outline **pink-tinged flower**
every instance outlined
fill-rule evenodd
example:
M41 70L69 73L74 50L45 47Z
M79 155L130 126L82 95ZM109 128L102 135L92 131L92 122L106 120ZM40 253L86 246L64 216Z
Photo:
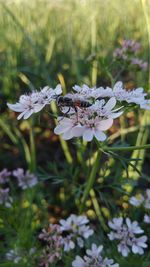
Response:
M144 216L144 222L148 224L150 224L150 216L146 214Z
M140 50L141 46L140 43L137 42L133 40L123 40L120 48L116 48L113 54L113 57L116 59L122 60L132 65L137 67L140 70L146 71L148 67L148 63L139 58L135 57L135 53L136 55Z
M148 67L148 63L138 58L132 58L131 63L136 66L140 69L144 71L146 71Z
M6 168L4 169L0 172L0 184L4 184L8 182L9 181L8 177L11 175L11 171L10 173Z
M63 243L63 238L61 234L60 226L56 224L50 224L48 230L44 229L42 231L39 236L40 239L45 241L46 243L46 247L42 252L42 254L40 260L40 265L49 266L50 263L54 263L62 257Z
M73 114L69 114L69 118L65 117L60 119L59 118L58 125L54 130L55 134L62 134L63 139L67 140L72 138L74 137L78 137L83 136L84 141L91 141L94 137L98 140L103 142L106 138L104 131L108 130L112 125L113 123L113 118L117 118L118 117L123 113L120 109L121 108L114 109L114 108L116 104L116 100L113 96L113 98L110 98L107 102L107 104L105 100L97 100L94 104L89 107L83 109L78 107L77 112Z
M18 186L22 188L23 190L29 188L33 187L34 186L38 183L37 177L33 174L32 175L29 171L23 172L25 171L21 168L19 168L13 171L13 175L17 178L18 182Z
M72 263L72 267L92 267L90 266L97 267L119 267L119 266L116 262L115 264L113 259L103 258L101 254L103 249L103 246L97 246L96 244L92 244L91 251L90 249L86 250L86 254L82 259L80 256L76 256L75 260Z
M140 254L140 255L144 253L144 248L148 247L147 246L146 242L147 240L147 236L143 236L137 237L136 235L142 234L144 232L143 229L140 228L137 221L131 222L132 221L128 218L127 217L124 224L123 219L122 217L118 218L113 218L113 220L108 222L109 227L114 231L111 231L108 235L109 239L111 240L115 240L115 239L119 241L118 247L118 251L122 254L123 257L127 257L128 255L131 251L135 254Z
M19 112L20 114L17 118L18 120L22 118L24 119L28 119L33 113L36 113L42 110L45 106L46 105L50 103L51 101L56 99L56 97L62 93L62 90L60 85L56 85L58 86L54 89L47 87L49 86L44 87L41 91L37 92L38 91L33 92L28 95L24 95L20 96L19 100L20 101L15 104L13 104L7 103L7 106L12 110L16 112Z
M76 129L77 126L80 127L80 124L78 124L77 119L78 118L74 115L73 115L69 118L65 118L67 117L61 118L59 118L58 124L59 122L58 126L55 127L54 132L56 134L62 134L62 136L64 140L68 140L74 137L78 137L82 135L82 129L78 129L77 127L78 130L76 132Z
M8 208L11 208L13 200L12 197L9 196L9 190L10 192L9 188L2 189L1 187L0 192L0 205L3 205Z

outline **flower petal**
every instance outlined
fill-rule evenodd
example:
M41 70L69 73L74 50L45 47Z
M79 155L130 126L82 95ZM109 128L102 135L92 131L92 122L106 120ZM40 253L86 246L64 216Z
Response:
M106 140L106 136L105 133L104 133L101 131L96 130L95 129L94 134L97 140L102 141Z
M89 128L86 128L86 129L83 134L83 139L86 141L91 141L93 138L93 130Z
M113 122L113 119L111 118L108 119L100 121L97 125L98 130L103 131L107 130L108 129L112 126Z

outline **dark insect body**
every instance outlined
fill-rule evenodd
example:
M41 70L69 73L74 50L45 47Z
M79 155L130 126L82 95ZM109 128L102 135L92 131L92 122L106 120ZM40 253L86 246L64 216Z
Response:
M74 101L72 98L60 96L59 98L58 96L57 102L58 106L63 107L65 106L75 108L76 110L76 107L85 108L90 107L92 104L89 102L85 100L75 99Z

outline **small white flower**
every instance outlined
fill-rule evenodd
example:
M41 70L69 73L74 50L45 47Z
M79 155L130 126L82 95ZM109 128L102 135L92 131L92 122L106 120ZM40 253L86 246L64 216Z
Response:
M28 95L24 95L20 96L19 100L20 101L15 104L13 104L7 103L7 106L12 110L16 112L19 112L20 114L17 118L18 120L22 118L24 119L28 119L33 113L36 113L42 110L45 106L46 105L50 103L51 101L56 99L56 97L62 93L61 85L56 85L58 86L54 89L50 88L47 86L42 89L38 93L37 91L33 92Z
M72 262L72 267L87 267L86 263L85 262L80 256L76 256L75 260Z
M21 168L19 168L13 171L13 175L17 178L18 182L18 186L22 188L23 190L29 188L33 187L34 186L38 183L37 177L33 174L32 175L29 171L23 172L25 171Z
M138 105L140 105L140 107L145 109L150 110L150 101L144 98L147 94L148 93L144 93L144 89L142 88L138 88L134 90L128 91L123 88L123 83L119 81L119 82L116 83L113 88L113 96L117 99L115 100L121 101L119 102L126 101L128 103L134 103Z
M12 197L9 196L9 190L10 192L9 188L2 189L1 187L0 192L0 205L4 205L5 207L10 208L12 207L12 203L13 201Z
M146 192L146 194L144 206L145 208L150 209L150 189L147 189Z
M144 222L150 224L150 216L146 214L144 216Z
M14 250L10 250L10 251L6 253L6 259L13 262L13 263L17 263L16 264L20 262L21 258L18 254L18 252L15 248Z
M132 221L128 218L126 218L126 223L128 227L128 230L131 235L131 233L134 234L139 234L144 232L144 230L142 230L139 226L137 221L131 222Z
M102 250L103 250L103 246L101 244L99 247L95 244L92 244L91 250L87 249L89 250L86 250L86 254L89 256L96 258L98 258L99 254L101 254Z
M9 181L8 177L11 175L11 171L10 173L6 168L4 169L0 172L0 184L4 184L8 182Z
M18 102L15 104L13 104L7 103L7 106L12 110L16 112L20 112L20 114L17 118L18 120L22 118L24 119L28 119L33 113L36 113L42 110L42 108L46 105L43 103L44 104L40 104L38 103L40 95L38 92L35 92L29 95L23 95L19 98L19 102Z
M127 257L130 251L130 250L126 244L126 242L122 241L118 244L117 248L118 246L118 250L122 255L123 257Z
M80 256L76 256L75 260L72 263L72 267L106 267L118 267L120 266L116 263L115 265L113 259L103 258L101 254L103 249L103 247L102 245L98 246L96 244L92 244L92 245L91 249L86 250L86 254L83 258L83 260Z
M78 216L74 214L72 214L65 220L60 220L60 229L61 231L66 233L67 232L68 234L63 240L65 248L64 249L68 251L68 249L72 249L75 247L75 243L77 240L77 244L79 247L83 247L84 245L84 239L86 239L93 234L93 229L90 228L89 225L87 225L89 222L88 218L85 216Z
M68 235L68 236L62 239L62 243L64 247L64 251L68 251L67 252L75 248L75 244L72 240L73 235Z
M141 205L144 201L144 199L143 195L139 194L141 195L139 195L136 197L134 196L129 199L129 203L134 206L137 207Z
M119 241L119 242L118 246L117 244L118 250L122 255L123 257L127 257L131 250L135 254L140 254L140 255L144 253L144 248L148 247L147 246L147 244L145 243L147 240L147 236L143 236L137 237L135 236L141 234L144 232L143 229L140 228L137 221L131 222L132 221L128 218L127 217L124 224L123 222L123 218L121 217L119 218L113 218L113 220L108 223L109 227L114 230L112 231L108 234L109 239L111 240L115 240L115 239Z
M140 254L140 255L144 254L144 249L142 248L147 248L147 244L145 243L147 240L147 236L141 236L143 237L136 238L132 240L132 252L135 254Z

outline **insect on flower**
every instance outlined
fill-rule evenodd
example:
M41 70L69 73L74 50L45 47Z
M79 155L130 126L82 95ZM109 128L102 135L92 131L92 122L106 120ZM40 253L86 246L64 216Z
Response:
M65 114L69 113L69 112L72 107L75 111L77 114L77 107L82 108L87 108L91 106L92 106L92 102L91 104L90 102L86 100L82 100L78 98L73 98L66 96L61 96L57 97L57 103L58 107L62 108L64 107L68 107L68 109L66 113Z

